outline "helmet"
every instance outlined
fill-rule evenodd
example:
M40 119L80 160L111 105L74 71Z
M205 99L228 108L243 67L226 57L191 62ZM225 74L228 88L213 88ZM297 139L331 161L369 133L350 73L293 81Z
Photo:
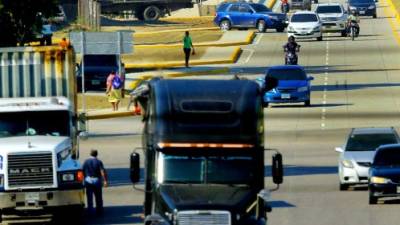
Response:
M289 36L288 38L288 42L294 42L295 41L295 37L293 36Z

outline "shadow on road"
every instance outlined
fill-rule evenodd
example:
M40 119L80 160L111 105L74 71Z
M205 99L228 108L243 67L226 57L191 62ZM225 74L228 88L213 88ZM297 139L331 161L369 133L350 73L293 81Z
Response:
M312 175L333 174L337 174L338 172L338 167L336 166L301 166L289 165L285 165L284 168L284 176L295 176ZM265 171L266 177L270 177L271 175L271 166L265 166Z
M268 204L273 208L292 208L296 207L296 206L292 204L285 201L278 200L276 201L268 201Z
M128 168L106 168L108 177L109 185L111 187L121 186L128 185L132 185L130 178L130 169ZM140 177L141 179L139 183L137 184L143 184L144 172L144 168L141 168L140 171Z
M309 106L304 106L303 104L299 103L300 104L292 105L286 105L288 104L282 105L271 105L271 108L313 108L328 107L332 107L347 106L352 105L354 104L339 103L321 104L312 104Z
M316 85L311 87L312 91L325 91L323 90L332 91L336 91L351 90L355 90L371 88L375 88L392 87L400 87L400 83L368 83L366 84L349 84L321 85Z
M93 216L86 216L86 224L89 225L100 225L121 224L126 224L141 223L142 221L141 217L140 219L140 215L143 211L143 210L142 206L132 205L126 205L122 206L105 206L104 209L104 215L100 216L101 217Z

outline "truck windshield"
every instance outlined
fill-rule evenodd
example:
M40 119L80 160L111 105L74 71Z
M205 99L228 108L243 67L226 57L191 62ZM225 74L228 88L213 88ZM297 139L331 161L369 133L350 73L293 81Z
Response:
M34 111L36 112L28 111L22 112L14 112L0 113L0 137L21 136L45 135L54 136L70 136L70 115L68 111Z
M254 167L255 163L253 162L251 157L229 156L211 156L203 157L205 156L198 157L186 156L168 155L161 153L158 162L158 183L183 183L206 184L206 183L213 184L249 184L254 178Z
M95 66L104 67L111 66L118 67L117 59L116 55L86 55L85 54L84 59L85 66Z

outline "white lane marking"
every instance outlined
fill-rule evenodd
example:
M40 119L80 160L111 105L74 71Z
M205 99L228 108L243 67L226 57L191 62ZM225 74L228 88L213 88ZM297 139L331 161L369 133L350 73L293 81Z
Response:
M244 49L241 51L246 52L244 51L249 52L249 54L246 59L247 60L243 60L245 61L241 63L243 64L247 64L249 62L255 51L256 50L250 49Z
M257 40L252 44L257 45L260 43L260 42L264 34L262 33L260 34L258 34L258 36Z
M325 61L324 84L323 97L322 102L321 121L321 129L324 130L326 126L326 112L327 96L327 92L329 69L329 42L326 42L326 57ZM328 36L330 36L329 33Z

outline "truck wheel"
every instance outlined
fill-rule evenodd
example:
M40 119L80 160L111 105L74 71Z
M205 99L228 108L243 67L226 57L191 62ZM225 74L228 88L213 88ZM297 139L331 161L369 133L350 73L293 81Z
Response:
M308 107L309 105L310 107L310 100L308 100L304 102L304 105Z
M264 20L259 20L257 24L257 30L262 33L264 33L266 30L266 24Z
M45 44L45 38L41 38L40 41L40 46L44 46Z
M275 30L278 32L284 32L285 28L284 27L280 27Z
M375 14L374 13L373 18L377 18L377 14Z
M46 37L46 45L52 45L52 38L53 37L50 36Z
M160 9L156 6L149 6L144 10L143 15L143 16L146 21L155 21L159 19L161 13Z
M225 19L226 20L222 20L220 23L220 29L224 31L227 31L231 29L231 25L230 21Z
M317 38L317 41L322 41L323 39L322 34L321 36Z

